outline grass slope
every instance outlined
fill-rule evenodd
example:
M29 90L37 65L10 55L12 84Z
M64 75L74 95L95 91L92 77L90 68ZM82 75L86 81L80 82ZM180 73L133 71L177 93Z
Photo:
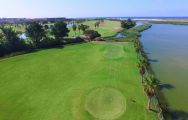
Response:
M126 98L126 110L117 120L156 120L156 113L146 111L146 98L140 84L140 76L137 68L136 55L133 45L130 43L124 45L108 43L101 44L93 43L84 43L86 44L64 46L66 48L60 49L61 48L44 50L32 53L9 58L0 60L0 120L96 120L87 110L85 107L87 95L97 88L111 88L120 92ZM111 107L115 106L112 102Z
M102 36L103 37L107 37L115 35L118 31L122 30L120 26L121 26L120 21L115 21L105 20L103 24L100 24L100 27L95 29L94 24L98 21L87 21L81 24L84 24L90 26L90 29L98 31ZM72 29L72 27L69 27L70 33L69 32L69 37L71 37L75 36L75 33ZM80 34L77 30L76 35L79 36L77 35L82 35L82 31Z
M125 37L120 38L110 37L106 38L106 41L111 41L111 42L115 41L122 42L133 42L135 40L139 39L140 35L141 37L141 32L148 29L153 25L149 24L145 24L143 25L137 26L129 29L125 29L120 32L120 33L124 35Z

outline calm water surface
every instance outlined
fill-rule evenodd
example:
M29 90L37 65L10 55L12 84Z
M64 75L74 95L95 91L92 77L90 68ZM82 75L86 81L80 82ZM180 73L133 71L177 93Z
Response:
M151 29L148 30L143 32L141 40L144 46L145 51L150 59L151 64L153 69L156 74L157 77L164 85L162 90L165 96L171 110L176 111L180 111L183 115L187 115L187 120L188 118L188 26L175 25L159 24L154 24Z

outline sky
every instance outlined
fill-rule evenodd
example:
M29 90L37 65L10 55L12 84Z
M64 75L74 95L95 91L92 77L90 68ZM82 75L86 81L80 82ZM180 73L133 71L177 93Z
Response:
M163 17L188 16L188 0L0 0L0 18L4 17L9 18L29 18L60 17L74 18L85 17L134 17L132 16L141 17Z

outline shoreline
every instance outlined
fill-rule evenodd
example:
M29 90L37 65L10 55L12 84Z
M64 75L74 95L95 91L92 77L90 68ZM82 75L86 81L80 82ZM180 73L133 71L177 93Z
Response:
M180 25L188 25L188 18L184 19L179 19L181 18L177 19L170 19L168 18L164 19L166 18L162 19L157 19L151 18L153 19L135 19L133 20L138 21L147 22L153 24L165 24Z
M139 21L159 21L172 22L188 22L188 18L184 19L178 18L171 19L173 18L142 18L138 19L134 19L132 20Z
M163 94L160 89L160 83L159 85L160 81L155 77L156 76L152 68L147 55L146 54L144 50L143 45L140 39L141 35L142 32L151 28L153 26L150 24L149 23L147 27L147 23L146 26L142 25L140 26L143 26L143 29L139 31L138 31L140 35L137 35L137 37L138 37L136 41L139 42L141 48L140 48L141 50L139 58L140 57L139 59L138 57L138 61L142 58L146 59L147 65L148 63L148 68L146 68L147 73L146 77L148 78L149 76L153 75L154 77L154 81L158 82L156 84L156 88L154 90L154 94L155 94L154 98L156 99L156 102L154 103L156 106L158 110L157 116L160 120L164 120L167 116L168 114L168 110L167 103ZM133 42L135 45L134 41ZM144 87L143 84L142 86Z
M157 117L161 120L165 120L168 115L168 109L166 100L163 93L161 92L160 88L160 84L159 84L160 82L157 78L156 80L156 76L155 73L152 68L147 55L146 54L144 50L142 42L141 41L139 36L139 40L137 41L139 41L141 45L141 49L144 51L141 52L143 52L141 56L142 57L146 59L149 65L148 64L148 69L145 70L148 72L148 76L153 75L156 82L157 82L157 86L154 90L155 97L154 95L154 97L156 100L154 104L156 105L156 107L158 110L157 115L158 113ZM150 29L152 26L148 28L143 31Z
M157 78L156 80L156 76L152 68L147 55L146 54L143 48L143 47L142 43L140 39L141 35L142 32L151 28L153 26L150 24L144 24L130 29L128 30L124 30L120 32L127 37L121 39L124 41L127 41L132 42L136 47L136 44L140 44L140 48L137 59L138 59L137 62L138 66L141 61L141 59L145 59L147 61L145 61L148 66L148 67L144 68L146 69L146 74L143 76L148 79L149 79L154 82L156 82L156 87L154 89L154 94L153 99L156 99L153 101L152 99L152 104L151 106L157 111L156 113L156 117L161 120L165 120L166 117L167 119L168 114L168 110L167 103L163 94L160 89L160 82ZM145 87L145 84L142 83L141 86L144 90ZM154 80L150 79L150 75L151 77L153 74ZM120 38L115 38L117 39L113 40L117 42L119 39ZM147 94L145 90L144 91L146 98L147 96ZM135 46L135 50L137 49Z
M142 36L141 41L147 53L151 53L146 55L154 61L150 61L153 69L157 76L158 80L160 80L161 92L162 92L164 96L162 97L160 96L161 101L165 103L166 101L167 109L168 110L165 114L166 119L180 119L187 118L187 105L185 104L187 96L186 97L186 92L184 92L186 85L184 88L183 86L186 81L186 72L180 72L181 74L178 73L181 69L183 67L182 64L185 66L187 63L185 58L187 58L186 54L181 53L181 51L185 51L186 50L186 46L183 47L182 45L177 43L185 42L186 44L186 35L187 26L181 25L183 26L177 25L171 25L161 24L163 25L158 24L154 24L153 23L154 27L148 31L146 31L142 33L143 37ZM173 58L174 54L176 57L180 58L181 62L179 61L175 61L174 60L173 65L169 63L168 58ZM165 84L171 86L171 88L167 87L170 89L164 89ZM169 76L164 73L167 72L172 73L172 76ZM172 45L175 45L176 49L173 49ZM163 50L166 52L164 54L160 51ZM185 99L181 100L182 96L184 97L185 95ZM157 46L151 47L154 43ZM156 39L157 36L162 36L160 37ZM178 71L177 74L176 76L175 72ZM172 42L169 44L169 40ZM181 77L180 81L178 78ZM153 50L155 51L153 55ZM176 31L180 31L181 32L176 32ZM168 45L170 46L165 47ZM173 54L170 53L173 52ZM177 67L178 69L176 70Z

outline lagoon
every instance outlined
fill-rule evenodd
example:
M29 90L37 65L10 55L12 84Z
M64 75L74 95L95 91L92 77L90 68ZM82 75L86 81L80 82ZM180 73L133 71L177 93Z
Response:
M162 91L168 103L169 107L171 111L175 111L180 114L184 115L188 114L188 92L187 94L188 86L188 26L177 25L159 24L153 24L152 28L148 30L143 32L142 35L141 40L144 47L144 49L148 56L150 60L152 68L153 69L155 73L157 78L163 85Z

